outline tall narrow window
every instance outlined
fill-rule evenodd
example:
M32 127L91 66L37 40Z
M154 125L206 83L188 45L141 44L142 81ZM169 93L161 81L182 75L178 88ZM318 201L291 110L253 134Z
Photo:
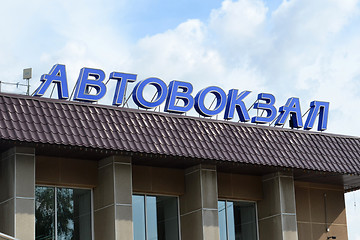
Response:
M218 201L219 223L220 240L257 240L257 227L256 208L256 204L252 202L245 202L223 201Z
M179 238L178 208L178 198L176 197L153 196L139 195L133 195L133 216L134 236L134 240L178 240Z
M92 239L91 206L91 190L47 187L38 186L36 187L35 206L36 228L36 240L87 240Z

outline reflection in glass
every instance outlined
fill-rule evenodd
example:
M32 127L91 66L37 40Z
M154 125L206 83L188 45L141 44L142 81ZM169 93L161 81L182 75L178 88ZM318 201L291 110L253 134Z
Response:
M58 188L57 191L57 239L66 240L71 240L73 236L74 225L73 218L74 218L73 214L74 210L73 191L72 189L68 189Z
M134 240L179 240L178 215L177 197L149 196L133 195L133 216L134 236Z
M88 240L92 238L91 225L91 191L89 190L64 188L36 187L36 235L36 240ZM47 205L52 206L49 212L46 207ZM51 220L43 221L44 218L50 219L51 214ZM55 229L55 217L57 223ZM48 232L43 232L45 228Z
M55 233L54 229L55 223L55 193L54 188L46 187L36 187L35 192L36 200L35 205L35 209L36 221L35 219L36 227L36 240L51 240L55 239Z
M77 239L82 240L91 239L91 193L89 190L77 189L61 188L57 188L57 240L70 240Z
M249 202L242 202L222 201L218 201L219 220L220 236L220 240L257 240L257 231L256 208L255 203Z

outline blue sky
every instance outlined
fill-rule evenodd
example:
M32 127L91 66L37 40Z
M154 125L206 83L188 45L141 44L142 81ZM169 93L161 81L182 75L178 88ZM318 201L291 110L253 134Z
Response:
M1 81L22 82L22 68L33 67L32 91L38 86L41 74L47 73L55 63L66 64L68 80L71 88L74 84L82 67L90 67L103 69L107 75L114 70L138 74L138 80L153 76L161 78L167 83L174 79L190 82L194 85L194 91L213 85L220 86L226 91L232 88L253 91L245 104L252 105L258 93L265 92L273 93L277 100L276 106L280 107L289 97L300 97L303 112L307 109L311 100L330 101L330 111L328 132L347 135L360 136L360 124L357 123L360 116L357 106L360 102L360 0L304 0L276 1L247 0L229 1L201 0L197 1L131 0L80 1L60 0L48 1L44 0L26 1L14 1L2 2L2 13L0 17L1 36L0 41L0 69ZM360 240L360 230L356 225L360 220L360 193L346 195L348 208L349 232L349 239ZM26 90L3 85L3 90L22 93ZM103 100L105 104L111 101L111 94ZM356 208L354 202L358 203Z

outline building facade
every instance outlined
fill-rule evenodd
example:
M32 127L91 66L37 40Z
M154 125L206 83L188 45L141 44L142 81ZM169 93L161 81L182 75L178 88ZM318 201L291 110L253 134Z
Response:
M344 193L358 189L360 185L360 138L347 136L268 127L114 107L10 94L0 94L0 232L20 240L49 239L110 240L120 239L149 240L153 239L260 240L310 240L347 239L347 229Z

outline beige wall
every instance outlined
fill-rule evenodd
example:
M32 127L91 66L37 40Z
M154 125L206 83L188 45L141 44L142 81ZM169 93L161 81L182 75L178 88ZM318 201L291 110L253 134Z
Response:
M331 236L336 236L336 239L347 240L347 229L346 216L343 187L330 185L318 184L302 182L295 182L295 192L296 202L297 220L299 240L325 240ZM326 220L328 224L329 232L326 232ZM325 211L325 198L324 194L326 194L326 214ZM325 219L327 214L327 220Z
M41 156L36 156L36 184L41 185L47 185L64 186L77 187L92 188L96 186L97 182L98 166L98 162L96 161L55 157Z
M132 168L132 176L133 192L138 193L148 193L170 195L174 195L179 196L185 193L185 183L184 170L178 169L163 168L133 165Z
M124 156L112 156L100 161L98 167L98 184L94 191L94 227L95 239L118 240L124 240L133 239L132 210L132 171L131 158Z
M35 239L35 174L35 151L33 148L19 147L14 147L1 154L0 161L0 232L24 240L31 240Z
M296 212L298 240L325 240L329 236L335 236L339 239L347 239L347 229L343 187L339 186L325 185L302 182L295 182L295 190ZM51 185L93 188L98 185L98 162L96 161L40 156L36 156L36 184L42 184ZM132 165L132 192L137 193L158 194L182 196L186 193L185 174L185 170L144 166ZM262 177L228 173L216 172L217 184L218 198L223 199L260 201L264 198L263 193L263 188ZM324 194L326 194L327 204L327 220L329 224L329 233L326 232Z
M191 240L219 240L218 217L218 207L217 176L216 167L212 165L205 165L201 164L196 166L186 169L185 174L185 193L180 198L180 210L181 232L182 239Z
M264 196L262 200L258 201L259 237L260 240L298 240L296 217L295 196L293 176L291 172L278 172L262 176L263 188L263 192Z
M218 195L219 199L245 200L253 201L257 201L263 199L262 178L259 176L255 176L235 174L217 172L218 188Z

